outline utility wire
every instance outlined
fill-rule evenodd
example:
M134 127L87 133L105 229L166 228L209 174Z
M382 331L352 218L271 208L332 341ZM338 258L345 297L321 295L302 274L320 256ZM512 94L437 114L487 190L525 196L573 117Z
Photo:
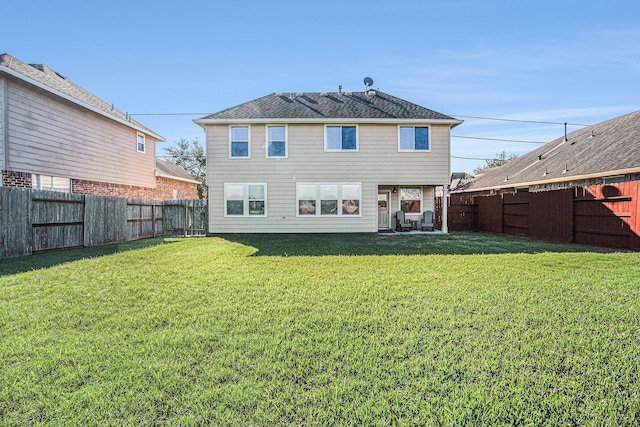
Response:
M454 117L469 118L482 120L503 121L508 122L529 123L538 124L561 125L565 125L586 127L592 125L574 123L562 122L540 121L517 119L495 118L475 116L457 115L451 115Z
M475 137L469 136L451 135L452 138L459 138L472 139L485 140L498 141L511 142L524 143L541 144L545 144L548 142L534 141L525 140L507 139L492 138L486 137Z

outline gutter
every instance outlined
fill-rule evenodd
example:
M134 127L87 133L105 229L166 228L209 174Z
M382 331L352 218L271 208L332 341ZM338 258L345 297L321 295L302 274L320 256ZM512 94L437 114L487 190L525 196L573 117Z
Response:
M4 66L0 66L0 71L19 79L64 99L100 115L129 127L147 135L151 136L161 142L165 141L164 137L159 135L154 132L132 123L109 114L102 110L85 103L48 86L20 73Z
M165 178L184 182L198 184L202 184L200 181L187 178L176 177L176 176L159 173L156 170L155 175L156 177Z
M610 176L640 173L640 167L634 167L636 168L631 168L586 174L581 175L569 176L553 179L522 182L514 182L507 185L500 185L475 188L475 187L459 191L452 191L451 194L460 194L483 191L504 189L507 188L528 187L537 185L552 184L556 183L567 182L597 178L605 178Z
M452 128L462 124L463 120L450 119L408 119L386 118L334 118L329 117L325 118L259 118L237 119L207 119L205 118L192 120L197 124L203 128L207 125L242 124L273 124L277 123L296 124L378 124L420 124L443 125L448 125Z

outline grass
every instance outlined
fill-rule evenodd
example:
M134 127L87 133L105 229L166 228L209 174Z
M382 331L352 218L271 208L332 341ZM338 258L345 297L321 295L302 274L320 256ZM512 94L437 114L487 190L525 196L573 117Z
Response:
M640 253L594 252L588 248L485 235L454 233L448 236L380 236L376 235L308 236L235 236L201 239L161 239L101 249L110 253L102 256L93 249L60 254L35 255L28 268L23 258L0 262L0 425L499 425L638 425L640 417Z

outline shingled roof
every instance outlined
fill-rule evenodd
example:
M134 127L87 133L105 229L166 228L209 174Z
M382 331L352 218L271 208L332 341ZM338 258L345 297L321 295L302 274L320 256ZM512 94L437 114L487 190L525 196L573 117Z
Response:
M442 122L455 125L463 122L448 116L379 91L371 91L364 92L336 92L274 93L221 111L194 121L199 124L227 122L280 120L299 121L325 121L329 119L346 119L356 121L412 120Z
M156 176L188 182L197 184L201 183L196 178L180 166L164 161L156 157Z
M41 64L27 64L4 52L0 57L0 72L3 67L12 75L40 86L45 86L48 91L62 96L91 109L105 116L153 136L160 141L165 141L162 137L121 111L92 94L71 81L64 75L51 69L47 65Z
M535 185L635 173L640 173L640 111L637 111L569 133L566 140L563 136L537 149L508 162L501 166L489 169L484 173L478 175L464 188L463 192L472 192Z

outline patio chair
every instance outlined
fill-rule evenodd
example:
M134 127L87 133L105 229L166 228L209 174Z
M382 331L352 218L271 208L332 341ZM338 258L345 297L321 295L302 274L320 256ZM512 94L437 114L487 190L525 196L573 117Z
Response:
M401 211L397 211L396 214L396 231L409 231L412 229L412 225L410 221L405 219L405 212Z
M434 227L433 215L433 211L424 211L422 216L421 229L423 231L433 231Z

